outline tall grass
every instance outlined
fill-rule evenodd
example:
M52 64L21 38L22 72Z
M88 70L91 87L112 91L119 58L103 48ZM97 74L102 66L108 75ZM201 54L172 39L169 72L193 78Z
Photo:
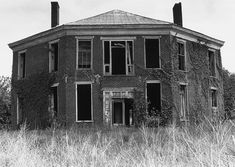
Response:
M188 127L180 128L173 126L165 128L154 129L143 127L139 129L119 127L110 129L94 128L77 128L73 127L67 130L57 129L50 129L43 131L37 130L31 131L27 130L25 126L18 131L0 131L0 167L25 167L23 166L31 167L52 167L89 166L101 167L106 166L142 166L146 167L159 166L206 166L211 167L215 166L222 167L230 167L235 166L235 141L234 126L233 122L227 122L216 126L209 124L202 124L196 127Z

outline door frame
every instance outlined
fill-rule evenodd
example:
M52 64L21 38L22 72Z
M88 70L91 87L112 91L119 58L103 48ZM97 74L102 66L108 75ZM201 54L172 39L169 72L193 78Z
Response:
M111 118L111 124L114 125L125 125L125 103L124 99L114 98L112 100L112 111L111 109L112 113L111 111L111 116L112 120ZM114 103L117 102L121 102L122 104L122 124L112 123L114 122L113 118L114 110Z

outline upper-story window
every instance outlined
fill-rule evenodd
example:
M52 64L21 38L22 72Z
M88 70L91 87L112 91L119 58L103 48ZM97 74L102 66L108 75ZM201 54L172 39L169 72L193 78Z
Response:
M120 40L114 41L108 40L110 41L104 41L104 74L107 75L131 75L134 73L133 58L133 41L129 40Z
M78 48L77 55L78 56L77 61L77 68L80 69L89 69L91 68L92 54L92 40L90 39L78 39L77 43L78 47L76 48Z
M146 68L160 68L160 41L159 37L157 38L146 37L145 40L145 64Z
M58 65L59 49L59 45L58 40L54 41L53 41L49 43L49 72L53 72L58 71Z
M185 64L186 60L186 55L185 42L181 41L177 41L177 51L179 66L178 65L179 70L185 71L186 69L186 62Z
M216 74L216 68L215 63L216 65L215 60L215 55L214 51L210 50L208 50L209 62L209 68L210 76L214 76L215 78Z
M20 52L19 51L18 58L18 79L20 79L25 78L26 72L26 63L25 65L26 57L26 52L24 51Z

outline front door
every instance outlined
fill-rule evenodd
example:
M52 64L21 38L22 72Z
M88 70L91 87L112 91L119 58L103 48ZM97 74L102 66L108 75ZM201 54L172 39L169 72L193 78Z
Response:
M125 115L124 100L115 100L117 99L113 100L112 119L113 124L122 125L126 124L125 123Z

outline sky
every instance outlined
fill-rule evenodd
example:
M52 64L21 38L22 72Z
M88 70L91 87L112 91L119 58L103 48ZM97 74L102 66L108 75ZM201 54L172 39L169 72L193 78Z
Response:
M154 0L58 0L60 7L60 24L64 24L70 22L89 17L115 9L117 9L144 16L165 21L173 22L172 8L175 3L182 2L183 26L220 40L225 41L225 45L221 48L222 62L223 67L233 73L235 73L235 55L233 50L235 47L235 36L233 33L235 29L235 0ZM50 29L50 21L51 15L50 0L0 0L0 61L0 76L11 76L12 66L12 52L8 45L8 44L35 34L46 30Z

